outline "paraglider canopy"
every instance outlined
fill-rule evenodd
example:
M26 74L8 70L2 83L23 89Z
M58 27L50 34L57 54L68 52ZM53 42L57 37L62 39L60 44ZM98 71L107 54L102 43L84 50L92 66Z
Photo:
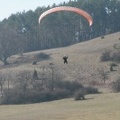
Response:
M47 16L49 14L56 12L63 11L67 11L74 12L78 14L84 16L82 17L86 18L89 24L90 27L93 23L93 20L91 16L89 15L91 14L89 14L85 11L79 8L66 6L60 6L62 7L58 7L52 8L46 11L40 15L39 20L39 25L41 21L45 16Z

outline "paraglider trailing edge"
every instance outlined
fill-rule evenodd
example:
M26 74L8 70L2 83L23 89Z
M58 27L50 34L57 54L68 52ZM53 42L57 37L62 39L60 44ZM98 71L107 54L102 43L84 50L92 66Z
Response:
M41 21L45 16L46 16L52 13L63 11L67 11L74 12L80 15L81 15L85 18L86 18L89 24L90 27L93 23L93 18L89 15L91 14L89 14L85 11L79 8L66 6L61 6L59 7L55 7L48 10L41 14L39 18L39 25Z

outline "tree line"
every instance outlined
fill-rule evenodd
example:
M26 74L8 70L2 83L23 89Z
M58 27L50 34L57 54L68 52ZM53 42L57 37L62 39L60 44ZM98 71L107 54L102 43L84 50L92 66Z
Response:
M120 1L118 0L83 0L77 0L71 1L67 2L66 2L58 4L59 5L53 4L52 6L42 7L37 7L34 11L30 10L26 12L25 11L10 15L8 18L0 22L0 32L1 30L0 37L0 60L4 62L4 64L8 64L7 62L7 58L12 55L17 53L24 52L34 51L38 50L47 49L51 48L68 46L69 45L84 41L89 40L96 37L116 32L120 31L120 23L119 25L120 17ZM93 18L93 24L90 28L86 20L82 17L74 13L70 12L59 12L49 15L45 18L44 19L39 26L38 21L38 19L41 14L45 11L49 9L58 6L70 6L79 8L84 10L90 14Z

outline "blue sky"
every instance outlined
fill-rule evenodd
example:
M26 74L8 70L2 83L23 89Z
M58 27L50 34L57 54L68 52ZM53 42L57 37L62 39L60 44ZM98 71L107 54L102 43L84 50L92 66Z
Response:
M4 20L2 19L7 18L12 14L14 14L18 12L22 12L24 10L26 11L31 10L35 10L38 6L42 6L40 7L44 6L53 5L53 3L59 4L60 3L65 1L66 2L70 0L0 0L0 20Z

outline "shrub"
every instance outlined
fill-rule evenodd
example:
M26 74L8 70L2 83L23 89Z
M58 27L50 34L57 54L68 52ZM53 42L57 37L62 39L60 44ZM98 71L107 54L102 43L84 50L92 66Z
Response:
M38 63L35 61L33 61L32 65L36 65Z
M4 97L2 101L2 104L18 104L23 103L23 97L25 93L23 91L15 89L8 89L10 90L5 90L4 93Z
M120 51L119 50L115 52L112 54L112 60L118 62L120 62Z
M111 60L111 55L110 57L111 52L107 50L103 52L100 58L100 62L101 60L102 62Z
M96 81L92 80L94 81L90 81L90 86L96 86L100 84L98 83L100 82Z
M35 59L46 60L50 59L50 55L49 55L45 53L41 53L43 52L39 53L35 55Z
M84 101L85 97L86 91L83 87L82 89L79 89L79 90L75 92L74 97L75 100L79 100L83 99Z
M113 61L120 62L120 50L114 51L112 52L108 50L105 51L105 53L104 51L100 57L100 61L104 62L107 61Z
M120 77L114 82L113 83L112 87L115 92L120 92Z
M10 89L9 91L7 90L5 91L3 101L2 99L2 104L21 104L32 103L36 103L49 101L56 100L64 98L70 97L71 92L70 94L70 92L66 90L62 90L48 91L40 91L30 90L26 92L25 92L21 90L14 89Z
M106 38L102 35L101 38L102 39Z
M65 89L58 89L56 90L51 92L51 96L52 100L56 100L64 98L67 98L71 96L71 95L70 91L69 91Z
M110 66L114 67L119 66L115 63L111 63Z
M65 89L71 92L72 93L73 93L80 89L81 88L83 88L83 85L81 83L74 81L70 82L72 81L57 81L56 84L56 88L61 89Z
M98 89L93 87L85 87L86 93L87 94L95 94L99 93Z
M34 68L33 74L33 78L34 80L38 80L38 74L36 70Z
M53 90L52 91L48 89L49 90L44 89L43 86L41 88L42 83L37 81L38 82L34 82L37 84L33 84L36 86L31 87L31 83L30 86L24 91L25 90L21 87L22 88L18 87L14 87L8 90L8 89L4 91L4 97L2 103L3 104L18 104L35 103L44 102L49 101L56 100L64 98L73 97L74 94L75 100L85 99L85 97L84 97L86 94L97 93L97 89L90 87L85 87L81 84L78 82L72 81L74 82L66 81L55 81L55 86Z
M83 88L84 87L81 83L74 81L72 83L71 81L70 91L73 92L71 91L76 92L78 90Z

